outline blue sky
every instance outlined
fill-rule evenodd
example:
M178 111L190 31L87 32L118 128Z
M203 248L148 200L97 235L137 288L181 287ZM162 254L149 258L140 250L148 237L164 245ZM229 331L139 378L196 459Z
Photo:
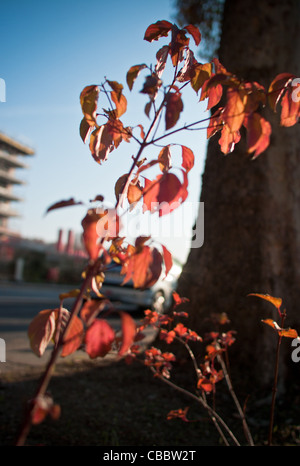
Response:
M87 207L73 207L53 212L44 217L46 208L57 201L73 197L77 200L87 201L97 194L103 194L107 202L114 202L114 181L128 170L136 147L123 142L100 167L91 157L88 146L84 145L79 136L78 128L82 116L79 101L79 94L86 85L102 83L105 77L123 83L129 109L122 119L123 124L133 126L140 123L147 127L148 121L143 112L144 106L147 102L146 96L139 93L143 83L142 76L137 80L131 93L126 86L126 74L130 66L142 63L155 64L155 53L166 41L149 43L143 40L145 30L151 23L164 19L174 22L175 11L171 0L134 1L73 1L65 0L48 2L47 1L1 1L0 60L0 77L6 81L6 102L0 102L0 131L34 148L36 156L26 159L30 169L19 171L19 176L28 184L14 191L24 198L24 203L15 206L23 216L11 224L25 237L56 241L58 228L72 229L77 233L81 232L81 222ZM189 146L195 152L196 162L190 181L188 202L196 204L199 199L201 176L205 154L205 130L177 134L173 141ZM203 114L204 106L198 103L198 99L193 89L187 89L187 94L183 96L185 110L180 121L184 123L207 116ZM178 241L170 241L169 246L175 256L184 259L188 250ZM150 156L158 156L158 148L154 148ZM188 221L192 227L194 219L192 214Z

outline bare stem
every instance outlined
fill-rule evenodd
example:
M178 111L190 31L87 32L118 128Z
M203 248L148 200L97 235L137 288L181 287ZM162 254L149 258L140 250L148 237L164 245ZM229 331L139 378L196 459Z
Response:
M270 418L269 429L268 442L268 446L272 446L273 427L274 421L275 405L277 390L278 377L279 369L279 363L280 349L282 337L281 335L278 335L278 338L276 352L275 368L274 375L274 379L272 391L272 398L271 405ZM286 311L284 311L281 315L281 328L285 327L284 326L284 322L286 317Z
M152 372L164 382L173 388L201 404L208 412L213 422L225 443L228 447L228 443L223 433L220 428L220 424L225 429L235 444L236 446L240 446L238 441L232 432L224 421L207 403L202 397L198 397L192 393L185 389L177 385L169 380L165 378L160 374L153 368L151 368Z
M254 443L248 426L247 423L243 409L241 407L233 388L232 383L222 356L218 355L217 357L220 364L222 368L227 385L230 393L237 408L239 414L241 418L245 435L248 441L250 446L254 446Z
M59 341L54 348L45 370L40 381L33 399L34 400L38 397L45 394L51 378L53 374L57 360L60 355L62 348L62 344L69 328L76 315L79 313L84 295L97 266L97 261L90 268L88 273L82 284L80 292L75 301L68 321L62 333ZM30 403L23 422L16 444L16 446L24 446L27 437L31 427L33 408L34 410L34 403Z

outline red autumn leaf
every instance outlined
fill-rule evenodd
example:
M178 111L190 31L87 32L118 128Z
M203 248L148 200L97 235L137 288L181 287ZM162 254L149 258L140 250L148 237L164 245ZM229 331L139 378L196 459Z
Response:
M220 147L222 152L225 154L231 153L234 150L235 144L239 142L241 138L240 132L239 131L231 132L227 125L225 124L222 129L221 134L221 136L219 140Z
M290 328L284 329L281 328L277 323L277 322L271 319L264 319L266 320L262 320L262 322L270 326L275 330L277 331L279 336L290 338L294 339L298 337L298 334L296 330Z
M255 112L246 117L244 121L244 125L247 130L247 146L249 154L254 152L253 158L257 157L269 146L271 133L272 129L270 123L266 120L260 115Z
M200 43L201 39L201 34L199 29L195 26L191 24L188 24L190 25L183 27L189 32L187 33L191 34L195 42L195 43L197 47Z
M105 299L100 300L96 299L89 299L84 303L80 312L81 319L82 319L88 326L92 321L105 307L108 301Z
M31 418L32 424L36 425L41 423L49 413L53 420L57 420L60 416L61 410L59 405L55 404L52 399L49 395L39 395L34 399L33 404L33 408L31 414Z
M208 110L209 110L217 105L220 101L223 94L223 88L221 84L217 84L213 86L208 87L208 82L209 84L210 80L206 80L203 84L201 91L200 101L202 101L206 99L208 99L207 111Z
M161 329L160 332L160 338L165 341L169 344L173 342L176 335L176 334L173 330L169 331L168 331L165 329Z
M168 145L162 148L158 156L159 166L161 171L163 172L167 172L172 166L171 160L171 156L170 145Z
M181 93L179 92L172 92L168 94L167 93L166 102L166 109L165 118L166 130L168 130L175 126L180 116L180 114L183 110L183 103L181 97Z
M124 312L120 312L121 319L122 325L122 340L121 347L118 353L120 355L118 356L123 356L130 348L135 340L136 332L136 324L134 320L129 314Z
M189 299L184 297L181 297L175 290L172 295L173 296L174 304L174 308L175 308L181 304L187 302L189 302Z
M180 337L183 337L187 335L188 331L188 330L182 323L178 323L174 329L175 333Z
M181 183L177 176L171 173L166 173L162 175L158 175L154 181L146 180L144 189L143 204L144 211L159 212L159 216L162 216L171 212L179 206L186 198L187 193L186 189L187 179L185 178L183 183Z
M89 328L87 329L85 337L86 351L90 358L94 359L98 357L103 357L111 350L112 344L115 338L115 333L113 329L106 320L100 319L95 319Z
M83 114L84 114L85 120L88 124L92 127L96 125L96 120L97 114L96 114L98 102L99 93L100 91L98 85L89 85L91 86L86 86L83 90L80 95L80 102Z
M75 352L79 348L82 343L84 331L83 324L80 318L76 316L74 316L69 327L64 336L63 346L62 348L61 357L65 357ZM64 319L65 323L61 327L61 331L63 331L64 327L67 323L70 317L70 313L66 310L62 309L61 311L65 314ZM58 314L59 317L59 311Z
M245 109L243 101L239 92L235 89L230 88L227 92L227 100L226 105L223 112L223 120L228 126L231 132L237 132L241 128L245 115Z
M193 151L189 148L183 145L181 145L182 151L182 167L188 172L193 168L194 164L194 155Z
M274 112L275 110L276 112L276 108L279 101L285 91L287 86L291 83L292 80L295 76L289 73L282 73L278 75L277 75L271 83L268 90L268 99L270 106Z
M172 255L167 248L163 245L162 246L163 252L163 256L165 267L165 276L167 276L173 265Z
M74 198L69 198L71 199L60 201L50 206L46 211L46 213L56 209L66 207L78 205L82 205L82 202L78 201L75 201Z
M91 133L90 139L90 143L89 145L91 153L95 161L100 164L107 159L108 155L114 149L113 142L113 137L109 131L109 127L106 124L99 127Z
M130 68L127 73L126 78L127 84L131 92L133 85L136 79L141 71L142 70L146 68L146 66L145 64L141 64L139 65L135 65Z
M154 40L158 40L160 38L164 36L166 37L171 29L172 29L172 25L173 24L168 21L164 20L160 20L155 23L151 24L147 29L144 36L144 40L151 42Z
M157 281L161 274L162 268L162 257L158 250L149 246L144 245L140 251L132 255L123 265L121 273L126 276L124 277L123 285L131 279L135 288L146 288L151 286Z
M34 318L31 322L28 328L28 335L31 349L37 356L41 357L44 353L55 332L55 315L56 309L48 309L39 312Z
M83 228L83 240L85 248L90 258L94 260L98 257L101 247L99 243L99 237L97 231L97 224L100 218L99 214L96 211L96 209L89 209L86 215L83 219L81 223Z
M204 390L207 394L208 393L212 392L214 388L214 384L209 381L206 377L200 377L198 380L197 384L197 388L200 389Z

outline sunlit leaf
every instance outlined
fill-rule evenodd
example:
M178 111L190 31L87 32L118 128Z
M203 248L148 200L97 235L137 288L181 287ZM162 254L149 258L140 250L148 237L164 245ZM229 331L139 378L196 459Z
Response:
M167 276L173 265L173 262L172 255L168 249L163 245L162 246L163 252L163 256L165 267L165 276Z
M192 67L192 74L190 82L192 87L197 94L204 84L210 77L212 73L212 67L211 63L202 64L198 63Z
M128 313L124 312L120 312L122 328L122 335L121 346L118 352L119 356L123 356L129 350L133 343L135 339L136 331L136 324L134 320Z
M168 145L162 148L158 156L160 170L163 172L165 172L169 171L172 166L171 160L171 156L170 145Z
M189 148L183 145L181 145L182 151L182 167L188 172L193 168L194 164L194 155L193 151Z
M247 130L247 147L249 153L254 153L253 158L257 157L269 146L271 133L272 129L270 123L266 120L258 113L254 112L245 118L244 125Z
M267 294L252 293L248 295L251 296L255 296L265 300L271 303L279 310L282 304L282 299L280 298L274 297Z
M221 132L221 136L219 140L220 147L222 152L225 154L231 153L234 149L236 144L240 141L241 137L240 133L239 131L231 132L226 123L222 128Z
M234 89L229 89L227 93L227 100L226 105L223 112L223 119L232 133L237 132L241 128L245 115L245 107L242 99L238 91Z

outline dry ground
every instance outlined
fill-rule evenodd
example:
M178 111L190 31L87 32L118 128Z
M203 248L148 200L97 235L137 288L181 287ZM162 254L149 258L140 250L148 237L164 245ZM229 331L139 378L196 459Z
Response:
M99 361L81 362L59 364L48 388L56 403L61 405L61 418L56 421L49 419L37 426L33 426L27 439L27 445L64 446L216 446L222 445L219 436L205 412L200 406L153 377L149 369L136 362L128 366L122 361L115 363L104 363ZM0 389L0 446L14 445L22 419L22 410L27 400L31 398L36 388L41 373L40 369L31 369L30 371L5 373L1 378ZM279 408L276 415L274 440L276 445L300 445L300 411L297 402L291 411L290 403L286 406L279 401ZM249 412L249 423L256 445L265 445L268 433L269 404L260 406L251 406ZM246 444L235 409L221 386L216 399L218 412L227 420L242 444ZM179 419L167 420L167 414L171 410L185 407L189 406L188 417L192 422L187 423ZM187 368L178 367L177 381L187 387L191 377L187 376Z

